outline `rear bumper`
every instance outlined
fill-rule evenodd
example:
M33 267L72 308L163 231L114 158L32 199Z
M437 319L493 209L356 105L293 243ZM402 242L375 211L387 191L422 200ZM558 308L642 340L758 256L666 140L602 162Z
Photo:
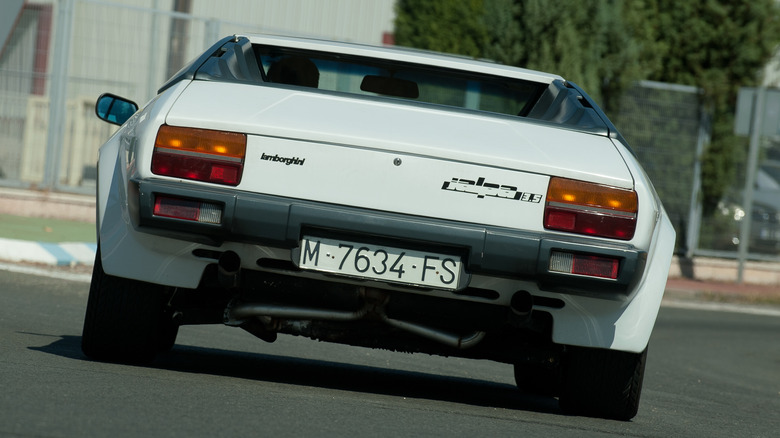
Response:
M228 241L294 251L304 234L334 234L353 241L369 240L394 246L404 245L460 255L465 262L467 273L475 275L501 277L535 282L540 290L622 301L630 297L645 269L647 253L630 245L552 234L544 234L422 217L417 217L313 202L170 181L138 180L131 182L128 204L133 225L138 232L217 247ZM549 271L550 257L553 250L618 258L620 262L618 277L614 279L578 276ZM154 215L155 199L161 195L205 202L222 206L221 221L217 224L203 223Z

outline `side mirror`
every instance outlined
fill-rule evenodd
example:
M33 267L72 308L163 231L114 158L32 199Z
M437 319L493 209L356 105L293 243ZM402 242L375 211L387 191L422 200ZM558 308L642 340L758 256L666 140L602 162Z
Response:
M124 98L108 93L103 93L98 99L95 106L97 118L112 124L121 125L125 123L138 109L138 105L134 102Z

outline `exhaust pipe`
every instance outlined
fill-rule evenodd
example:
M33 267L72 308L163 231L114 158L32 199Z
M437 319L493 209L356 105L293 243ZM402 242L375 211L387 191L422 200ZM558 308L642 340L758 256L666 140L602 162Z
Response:
M510 301L510 307L511 311L509 323L516 327L523 327L529 322L533 308L533 296L527 291L522 290L516 292L512 297Z
M388 299L387 294L375 289L364 289L363 293L366 300L362 307L354 311L346 311L326 310L275 305L231 302L225 310L224 315L224 324L234 326L241 326L253 318L265 318L269 319L267 326L272 326L271 320L314 320L337 321L351 321L374 317L389 325L448 346L460 349L468 349L480 343L487 333L480 331L465 335L460 335L410 322L392 319L386 315L384 307Z
M486 333L481 331L462 336L444 331L427 327L421 325L389 318L385 315L381 313L380 317L384 322L392 326L431 340L459 349L468 349L480 343L484 338Z
M238 286L239 282L239 276L241 264L241 260L237 253L230 251L226 251L219 256L218 263L218 280L220 285L226 288L234 288Z

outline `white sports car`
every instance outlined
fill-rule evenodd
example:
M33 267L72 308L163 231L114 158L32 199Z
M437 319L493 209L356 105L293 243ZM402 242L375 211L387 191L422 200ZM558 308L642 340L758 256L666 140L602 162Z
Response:
M236 35L222 39L169 80L143 109L120 96L101 95L95 107L100 118L123 126L100 148L97 227L99 242L82 337L83 352L92 359L142 363L174 345L179 325L213 323L240 327L270 343L281 333L352 345L492 360L513 364L520 389L558 397L563 412L628 420L637 414L649 339L663 294L676 236L656 192L624 139L584 90L556 75L427 52L265 35Z

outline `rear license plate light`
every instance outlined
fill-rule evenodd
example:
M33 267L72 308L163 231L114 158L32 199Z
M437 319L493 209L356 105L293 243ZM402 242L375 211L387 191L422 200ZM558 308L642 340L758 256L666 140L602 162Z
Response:
M220 224L222 220L222 205L220 204L167 196L156 196L154 204L153 214L157 216L211 224Z

